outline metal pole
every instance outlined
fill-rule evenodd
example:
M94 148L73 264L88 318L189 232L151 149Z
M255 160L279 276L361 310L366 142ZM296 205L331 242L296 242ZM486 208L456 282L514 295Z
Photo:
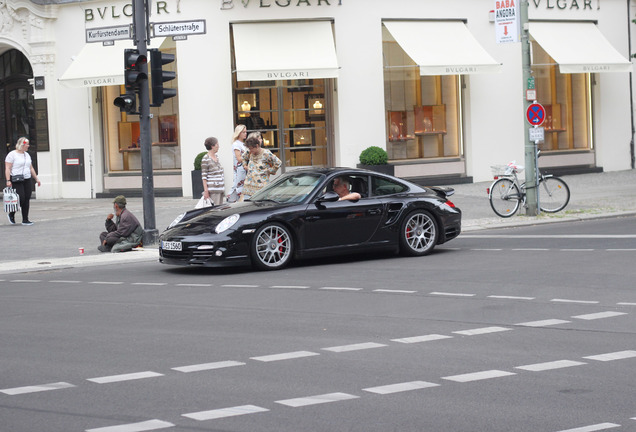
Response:
M152 157L152 148L150 123L151 121L149 101L149 90L147 82L141 85L139 91L140 142L141 154L142 182L142 193L144 217L144 228L143 245L149 245L156 244L158 235L155 220L154 191ZM141 55L147 56L147 20L148 0L133 0L133 30L135 37L135 43ZM148 66L145 64L140 68L143 73L148 74Z
M538 216L538 192L536 187L537 183L536 171L537 169L535 143L530 141L529 134L530 124L524 120L524 139L525 161L526 169L525 173L526 191L526 216ZM520 3L520 12L522 35L521 39L522 51L523 79L523 86L524 113L526 112L531 102L526 100L526 86L532 75L531 66L530 43L528 25L528 16L529 0L522 0Z

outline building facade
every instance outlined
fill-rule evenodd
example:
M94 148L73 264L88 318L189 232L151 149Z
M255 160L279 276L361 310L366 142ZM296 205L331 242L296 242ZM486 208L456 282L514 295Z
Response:
M190 29L193 22L205 27L185 37L157 29L148 46L176 56L169 66L178 78L165 84L176 89L178 95L151 109L152 160L155 195L191 196L193 162L208 136L218 137L227 185L231 184L231 136L238 123L262 132L265 145L283 160L282 171L309 166L356 166L360 152L369 146L385 147L397 176L427 183L484 181L491 178L490 165L524 160L524 100L527 90L545 107L545 139L539 166L563 172L633 169L633 105L630 45L634 0L530 0L529 7L533 83L523 82L521 43L496 43L494 0L157 0L150 2L151 23L173 23L175 29ZM42 184L37 198L81 198L142 193L139 116L122 113L112 102L123 92L123 49L133 46L131 40L117 40L111 45L86 42L88 30L98 32L132 23L132 5L126 0L50 2L46 1L6 0L0 3L0 138L4 139L0 152L3 158L20 136L29 135Z

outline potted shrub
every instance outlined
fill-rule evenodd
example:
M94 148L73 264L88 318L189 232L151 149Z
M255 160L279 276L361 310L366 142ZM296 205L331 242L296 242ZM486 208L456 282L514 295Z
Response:
M388 163L388 153L383 149L376 146L371 146L362 151L359 158L360 162L357 166L359 168L367 169L385 174L394 175L394 166Z
M202 178L201 167L201 162L203 158L207 153L206 151L200 153L195 157L194 162L194 170L191 171L192 189L192 195L194 199L198 199L202 196L203 192Z

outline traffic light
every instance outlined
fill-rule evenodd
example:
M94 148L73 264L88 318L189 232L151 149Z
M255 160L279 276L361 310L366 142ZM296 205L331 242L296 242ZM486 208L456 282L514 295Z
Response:
M114 105L120 108L120 111L132 114L137 114L136 110L137 106L137 93L141 85L146 85L147 79L147 74L141 71L141 67L147 63L147 57L140 54L138 50L134 49L126 49L124 52L124 82L126 93L121 95L114 100Z
M176 73L172 71L167 71L163 70L163 66L174 62L175 56L172 54L163 53L157 49L149 49L150 55L151 81L152 101L151 106L156 107L160 107L164 100L176 96L177 90L173 88L164 88L164 82L170 81L176 79Z
M127 92L132 91L137 91L142 84L147 80L147 74L141 71L141 67L147 63L147 56L141 55L137 49L125 49L124 51L125 83Z

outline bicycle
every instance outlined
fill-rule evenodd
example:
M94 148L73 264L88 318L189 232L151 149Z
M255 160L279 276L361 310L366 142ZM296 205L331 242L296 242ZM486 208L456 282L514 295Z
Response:
M522 204L526 209L526 182L520 183L517 174L523 171L524 167L519 165L513 161L506 165L495 165L491 167L495 180L488 189L489 201L494 212L501 217L505 218L513 216ZM569 202L570 196L570 191L568 186L561 178L540 173L537 167L538 189L540 211L548 213L555 213L565 208Z

